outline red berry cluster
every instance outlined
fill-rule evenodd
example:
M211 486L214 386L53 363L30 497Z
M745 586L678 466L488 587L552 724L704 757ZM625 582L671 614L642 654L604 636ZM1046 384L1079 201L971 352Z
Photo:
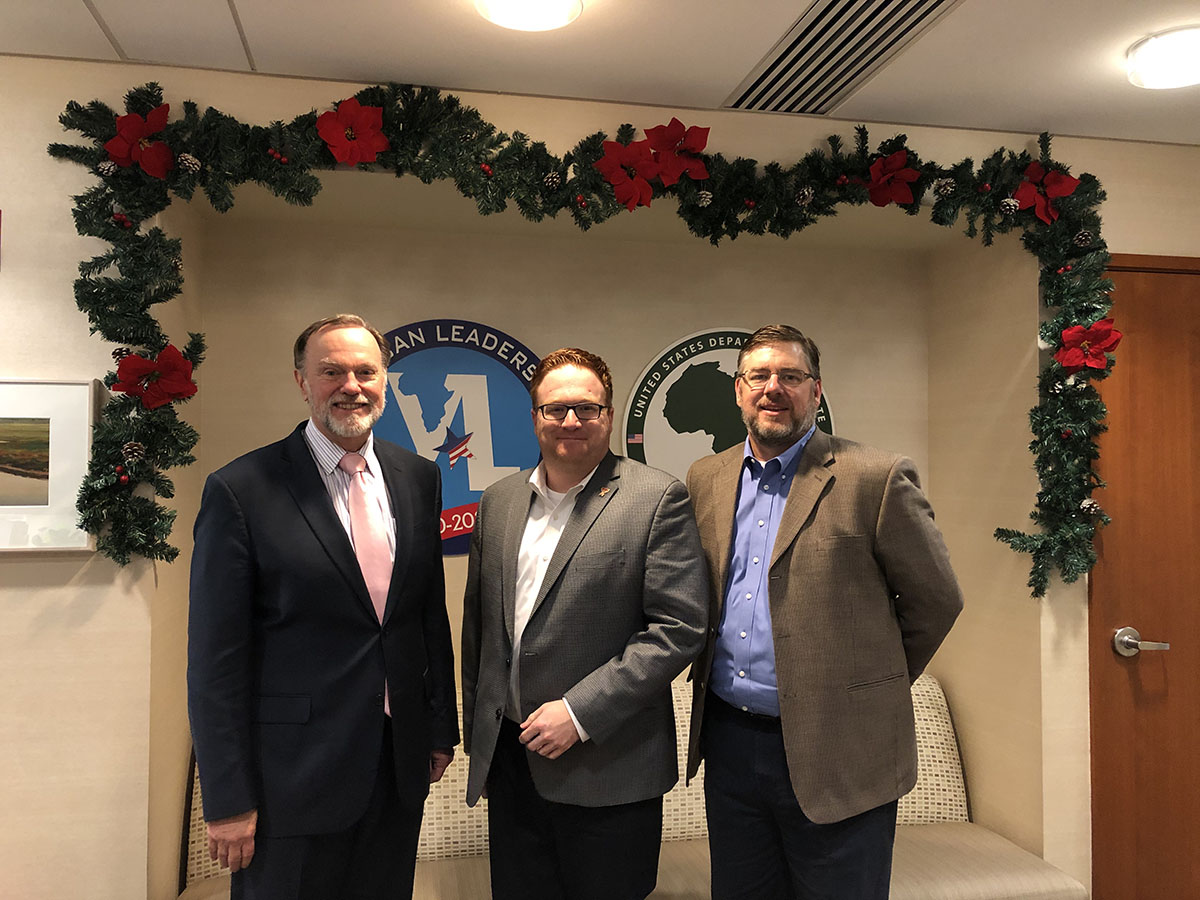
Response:
M756 206L756 201L752 199L744 199L744 206L748 209L754 209Z
M269 156L270 156L282 164L286 165L289 161L288 157L281 154L281 152L274 148L269 148L267 152Z
M586 199L583 194L577 194L575 198L575 203L579 209L585 209L588 204Z
M479 168L483 173L486 177L491 177L493 173L493 169L489 164L485 163L481 163Z
M1065 274L1071 272L1074 266L1067 264L1057 269L1057 274Z
M837 186L844 186L848 184L850 179L846 174L842 174L837 177L836 182Z
M134 223L125 213L121 212L112 213L112 218L113 222L127 229L132 227Z
M114 467L114 471L119 475L119 482L122 484L128 484L130 480L129 474L124 474L125 470L124 466L119 464Z
M978 188L978 193L986 193L991 191L992 187L990 183L982 183Z

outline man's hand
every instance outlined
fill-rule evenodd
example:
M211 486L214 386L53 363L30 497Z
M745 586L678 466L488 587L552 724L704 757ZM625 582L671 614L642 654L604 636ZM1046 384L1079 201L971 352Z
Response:
M454 758L454 751L452 747L448 749L433 749L430 753L430 770L429 779L431 784L439 781Z
M564 701L560 699L542 704L520 726L522 730L520 741L529 750L550 759L556 759L579 740L579 735Z
M208 846L210 858L218 861L222 867L228 867L233 873L250 865L255 851L254 839L257 822L257 809L241 814L207 823Z

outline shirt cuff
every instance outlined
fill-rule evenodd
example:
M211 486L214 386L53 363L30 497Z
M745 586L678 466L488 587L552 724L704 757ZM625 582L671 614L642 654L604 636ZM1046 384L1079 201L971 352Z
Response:
M572 709L570 704L564 696L562 699L568 713L573 723L581 742L585 742L589 740L589 735L580 723Z

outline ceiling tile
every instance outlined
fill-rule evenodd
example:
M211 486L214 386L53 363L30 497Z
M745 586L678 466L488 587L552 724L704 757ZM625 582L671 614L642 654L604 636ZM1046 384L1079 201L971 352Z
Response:
M249 65L227 0L93 0L95 6L123 49L130 60L245 71Z
M115 60L119 57L88 9L80 0L37 0L33 2L15 2L8 0L0 5L0 53L24 54L87 59Z

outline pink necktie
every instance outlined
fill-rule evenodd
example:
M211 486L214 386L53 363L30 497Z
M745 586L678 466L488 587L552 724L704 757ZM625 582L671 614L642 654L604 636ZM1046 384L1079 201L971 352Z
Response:
M350 475L348 502L352 539L356 555L378 619L382 623L390 583L393 564L386 531L379 505L369 494L365 480L366 461L359 453L347 452L339 462L339 467ZM385 686L385 713L390 714L390 705Z

